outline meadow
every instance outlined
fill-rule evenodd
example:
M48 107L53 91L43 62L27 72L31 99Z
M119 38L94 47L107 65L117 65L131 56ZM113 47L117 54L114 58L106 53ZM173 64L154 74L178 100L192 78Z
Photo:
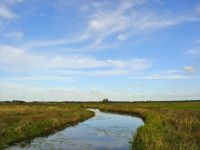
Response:
M16 142L24 141L25 140L29 140L35 137L47 135L68 126L74 125L78 123L94 116L94 113L82 108L78 105L70 104L61 104L39 103L41 104L29 103L22 104L16 103L1 103L0 106L0 149Z
M132 102L134 103L128 102L96 102L74 103L24 103L26 104L4 103L0 104L0 147L3 147L14 142L21 141L45 134L48 134L67 126L72 125L91 117L95 114L85 109L86 108L97 108L103 111L105 111L132 115L141 117L145 122L144 126L140 127L131 142L132 149L137 150L196 150L200 149L200 101L193 102Z

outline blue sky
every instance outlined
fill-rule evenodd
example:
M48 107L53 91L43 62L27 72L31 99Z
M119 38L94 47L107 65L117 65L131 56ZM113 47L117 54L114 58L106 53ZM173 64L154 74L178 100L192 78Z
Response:
M141 100L173 100L200 99L200 2L196 0L184 0L180 1L168 0L86 0L8 0L0 0L0 100L7 100L20 99L29 101L36 100L53 100L57 101L64 100L80 101L101 100L106 97L112 100L128 101Z

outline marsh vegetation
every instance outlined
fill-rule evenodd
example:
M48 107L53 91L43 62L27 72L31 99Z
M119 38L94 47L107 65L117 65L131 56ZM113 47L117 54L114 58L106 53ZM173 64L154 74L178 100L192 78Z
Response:
M76 124L77 123L87 119L95 115L94 114L94 113L85 109L81 108L79 105L69 104L19 104L13 103L15 104L9 103L11 104L0 104L0 140L0 148L4 147L15 142L19 142L19 141L31 139L34 137L48 134L58 130L64 127Z
M92 107L99 108L100 110L127 114L139 116L144 119L145 125L139 128L135 136L132 141L132 148L138 150L196 150L200 149L200 102L153 102L151 103L123 103L93 104L91 103L84 106L87 107Z
M97 102L77 103L41 104L42 103L34 104L0 104L0 134L1 138L0 143L0 147L3 147L8 144L26 139L30 139L33 137L52 132L62 127L65 127L86 119L91 117L95 114L85 109L86 108L97 108L103 111L105 111L139 116L143 119L145 124L137 130L136 134L131 141L132 149L145 150L183 150L196 150L200 149L200 101L193 102L152 102L146 103L142 102L128 103L107 102L109 103Z

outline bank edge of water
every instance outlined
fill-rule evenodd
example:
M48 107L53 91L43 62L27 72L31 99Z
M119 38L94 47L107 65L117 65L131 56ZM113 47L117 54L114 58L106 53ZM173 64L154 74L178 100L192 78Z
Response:
M153 111L151 112L145 109L141 108L136 108L132 109L124 107L119 107L101 106L93 106L89 108L93 108L98 109L103 112L107 112L119 114L123 114L132 116L141 118L144 122L144 125L140 126L137 130L136 134L133 137L131 142L130 140L131 146L131 148L135 150L148 150L153 149L143 144L143 138L144 134L145 136L147 135L143 132L146 127L149 128L147 127L151 126L152 122L153 119L149 117L152 116L156 118L157 114ZM147 137L146 137L147 139L149 138ZM154 115L151 115L152 114Z
M84 115L81 115L81 116L73 120L73 119L69 121L65 122L64 122L61 124L57 126L56 126L53 128L46 130L45 129L43 130L38 134L33 135L29 135L29 136L17 139L14 140L10 142L5 144L6 145L0 145L0 149L4 149L17 143L23 142L22 145L31 142L34 138L41 137L45 137L55 133L56 132L60 131L68 127L77 125L78 124L89 119L90 119L95 116L95 113L94 112L89 110L84 110L89 112Z
M120 110L113 110L100 108L99 110L103 112L114 113L116 114L127 115L140 118L145 122L146 119L144 115L138 112L131 112Z
M134 117L138 117L142 119L144 121L144 125L143 125L138 128L136 134L135 132L135 136L134 134L131 142L130 140L131 146L131 148L134 149L142 149L138 147L140 147L140 141L138 145L138 141L141 140L136 137L140 136L140 133L139 133L141 129L145 126L146 122L146 118L147 118L146 114L144 114L143 110L142 112L137 110L133 111L132 111L125 109L118 109L114 108L116 109L110 108L99 108L100 111L105 112L115 113L120 114L129 115Z
M135 134L135 136L134 134L131 142L130 140L131 148L133 149L140 150L144 150L139 146L141 145L140 141L140 137L139 139L141 132L140 134L140 131L145 125L146 123L146 115L143 113L139 111L134 111L117 109L103 108L99 108L99 110L103 112L107 112L119 114L128 115L135 117L141 118L144 122L144 125L140 126L137 130Z
M137 116L142 118L145 124L143 126L139 127L131 143L132 149L137 150L170 150L168 149L175 150L187 150L185 149L191 150L195 150L200 149L200 144L199 123L198 119L199 115L198 116L198 111L188 110L187 111L183 110L178 110L170 108L152 107L145 107L117 104L119 105L99 104L100 105L87 104L86 107L96 108L102 111L113 112L132 115Z
M136 134L133 137L132 141L130 141L131 145L132 150L133 149L142 150L140 145L143 143L140 142L140 138L137 137L139 137L141 136L139 135L144 133L140 133L141 129L142 129L147 126L148 126L148 122L146 126L147 118L147 110L140 108L135 108L134 110L132 109L128 109L113 107L97 106L99 105L94 106L93 104L93 106L89 105L91 106L85 105L87 106L83 106L89 109L98 109L103 112L113 113L125 115L129 115L135 117L141 118L143 120L144 124L145 125L140 126L137 130Z

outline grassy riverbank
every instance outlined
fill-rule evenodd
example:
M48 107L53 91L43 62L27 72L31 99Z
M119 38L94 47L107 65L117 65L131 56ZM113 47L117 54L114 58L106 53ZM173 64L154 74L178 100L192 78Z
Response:
M93 116L95 114L94 113L84 109L79 106L80 105L74 104L27 104L3 103L5 104L0 104L0 148L4 147L15 142L21 141L33 138L34 137L43 135L48 134L67 126L73 125L79 122L87 119Z
M67 126L72 125L89 118L93 116L93 113L84 109L84 107L98 108L104 111L107 111L135 115L141 117L145 121L145 125L139 128L137 133L133 140L132 145L133 149L138 150L196 150L200 149L200 102L163 102L141 103L99 103L59 103L55 104L51 103L26 103L22 104L10 103L0 103L0 147L3 147L14 142L21 141L46 134L48 134Z
M196 150L200 149L200 102L156 102L152 103L103 103L99 104L95 103L89 103L83 106L88 107L98 108L104 111L123 113L140 116L144 119L145 125L139 128L137 133L133 140L132 145L133 149L138 150Z

